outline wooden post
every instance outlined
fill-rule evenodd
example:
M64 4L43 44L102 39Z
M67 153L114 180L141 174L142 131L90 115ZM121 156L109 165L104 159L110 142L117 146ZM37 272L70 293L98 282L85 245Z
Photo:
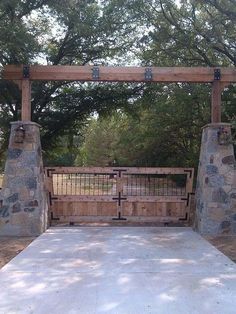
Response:
M211 122L214 123L220 123L221 121L221 97L222 89L221 82L216 80L216 82L215 80L212 85L212 89L211 108Z
M21 120L24 121L31 121L31 83L29 79L23 79L22 82L22 99L21 116Z

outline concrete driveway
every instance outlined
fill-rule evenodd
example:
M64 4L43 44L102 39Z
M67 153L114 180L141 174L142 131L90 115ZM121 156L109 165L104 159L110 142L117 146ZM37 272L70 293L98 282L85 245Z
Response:
M0 271L0 314L30 313L45 314L88 314L92 313L113 314L142 314L146 313L159 314L196 314L236 314L236 265L220 252L189 228L131 227L73 227L71 228L52 228L39 237Z

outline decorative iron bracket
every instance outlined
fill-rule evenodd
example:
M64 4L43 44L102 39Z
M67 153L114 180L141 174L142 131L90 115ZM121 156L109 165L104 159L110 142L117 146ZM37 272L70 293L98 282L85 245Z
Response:
M51 212L51 220L58 221L61 219L58 217L54 217L53 212Z
M120 179L122 172L127 172L127 170L125 169L113 169L114 172L118 172L118 176Z
M56 200L59 198L55 197L52 197L52 195L50 191L49 194L49 202L51 207L52 205L52 200Z
M187 221L188 219L188 213L186 213L184 218L179 218L179 221Z
M121 201L123 200L127 200L127 198L125 197L121 197L121 192L119 192L118 197L115 197L111 199L118 201L118 205L121 206Z
M147 67L146 69L145 67L145 72L144 76L146 81L152 81L153 77L152 68L151 67Z
M189 177L192 178L193 171L191 170L187 170L185 168L184 172L186 173L189 173Z
M111 219L117 221L123 221L128 219L126 218L121 216L121 214L119 211L118 215L119 216Z
M94 66L92 70L92 76L93 80L98 80L100 76L99 66L98 68L98 66Z
M23 68L23 78L25 79L29 79L30 77L30 66L28 65L24 65Z
M186 202L187 208L189 206L190 202L190 196L195 194L196 193L192 193L188 192L187 194L187 198L181 198L181 200L185 200Z
M214 69L214 81L218 81L221 80L221 70L219 69Z
M46 173L47 177L51 177L52 172L56 171L55 170L54 168L48 168L47 170L46 168Z

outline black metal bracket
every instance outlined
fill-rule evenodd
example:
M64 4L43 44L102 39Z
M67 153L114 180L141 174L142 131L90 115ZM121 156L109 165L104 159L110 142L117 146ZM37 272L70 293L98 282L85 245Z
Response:
M51 177L51 172L54 172L56 170L53 168L48 168L46 172L47 177Z
M188 192L187 198L181 198L181 200L186 201L186 204L188 207L189 203L189 194Z
M121 201L123 200L127 200L127 198L125 197L121 197L121 192L119 192L118 195L118 197L111 198L114 200L118 201L118 205L121 206Z
M56 221L55 220L59 221L61 219L59 217L55 218L53 215L53 212L51 212L51 220L52 220Z
M121 213L119 211L118 216L119 217L112 218L112 220L116 220L117 221L121 220L122 221L127 220L127 218L121 217Z
M190 200L190 196L196 194L193 192L190 193L189 191L187 194L187 198L181 198L181 200L186 200L187 202L187 204L185 205L189 206Z
M187 207L188 205L188 197L186 198L181 198L182 201L186 201L187 203Z
M114 172L118 172L118 176L120 179L122 172L127 172L127 170L125 169L113 169Z
M214 81L218 81L221 80L221 70L219 69L214 69Z
M30 66L28 65L24 65L23 68L23 78L25 79L29 79L30 77Z
M52 197L51 192L49 192L49 202L51 207L52 205L52 200L56 200L59 198L55 197Z
M187 221L188 219L188 213L186 213L184 218L179 218L179 221Z
M94 66L92 69L92 79L94 80L98 80L100 76L99 66L98 68L98 66Z
M144 77L146 81L152 81L153 77L152 68L150 67L149 67L145 68L145 70Z
M192 170L188 169L187 169L183 171L190 174L190 178L192 178L193 172Z
M189 206L190 196L191 193L188 193L187 196L187 198L181 198L181 200L185 200L186 201L186 205Z

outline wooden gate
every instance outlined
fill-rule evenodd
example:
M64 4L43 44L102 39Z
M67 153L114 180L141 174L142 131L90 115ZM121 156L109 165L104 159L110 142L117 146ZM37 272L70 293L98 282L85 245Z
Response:
M181 220L188 220L189 215L190 199L192 191L194 172L193 168L129 168L125 167L117 168L105 167L107 168L95 167L57 167L53 168L45 168L46 182L51 215L51 219L69 223L87 221L106 221L113 220L146 221L173 222Z

